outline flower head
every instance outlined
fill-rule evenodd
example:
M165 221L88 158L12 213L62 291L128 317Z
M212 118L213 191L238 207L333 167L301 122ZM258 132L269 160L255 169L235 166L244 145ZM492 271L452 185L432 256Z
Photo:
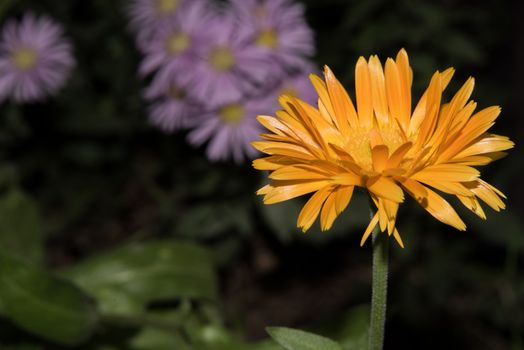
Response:
M201 107L193 101L188 98L186 90L178 85L172 72L159 71L155 76L151 84L146 90L143 96L148 100L153 102L149 109L149 118L151 123L167 133L171 133L188 127L194 118L202 112Z
M148 31L154 31L154 29L172 20L179 9L184 5L191 1L185 0L132 0L127 12L131 23L131 27L135 32ZM194 2L198 0L190 0Z
M192 72L188 68L195 59L197 48L205 44L207 35L206 28L206 24L209 19L211 12L207 3L200 1L189 2L173 15L172 20L164 22L158 25L154 35L141 45L144 53L144 58L140 67L140 72L143 76L149 74L156 70L161 68L166 71L169 71L171 75L183 75Z
M204 113L201 120L195 120L192 130L188 135L188 139L191 144L198 146L208 142L207 149L207 156L212 161L220 161L232 159L239 164L247 158L251 159L255 157L257 153L249 144L256 140L262 129L260 125L256 120L256 116L276 104L271 99L267 98L262 99L250 99L246 101L237 103L227 103L212 112Z
M69 41L64 38L62 26L45 16L37 17L30 13L23 16L21 21L9 20L2 31L0 42L0 100L8 98L21 102L27 102L40 100L53 93L63 86L75 63L72 53L72 47Z
M238 100L247 95L251 94L257 84L262 83L274 69L274 64L254 46L246 43L246 39L250 32L249 28L237 26L232 16L227 12L209 21L204 29L209 35L210 39L205 46L200 48L198 54L199 58L194 61L191 69L192 73L184 83L184 86L190 87L190 94L202 103L211 108L219 106L232 101Z
M276 113L277 117L259 116L258 120L272 133L261 135L266 140L253 143L255 148L271 156L254 160L255 169L270 171L270 184L259 190L266 204L276 203L313 192L299 215L297 224L306 232L320 215L321 229L328 230L336 218L349 204L355 187L361 187L368 191L377 209L362 238L362 245L377 225L404 246L395 225L399 205L404 201L404 190L435 218L460 230L465 230L466 226L449 203L435 190L455 196L469 209L479 216L485 218L479 199L497 211L504 208L503 195L499 190L482 180L477 166L485 165L502 157L514 144L507 137L488 133L500 112L500 107L488 107L475 113L476 103L470 100L474 85L474 78L469 78L448 104L442 102L442 94L453 74L453 68L434 74L427 89L412 112L411 100L412 71L405 51L401 50L395 60L387 59L384 70L377 56L371 56L367 61L362 57L358 60L355 71L356 87L356 109L348 94L327 66L324 73L324 81L315 75L310 77L319 95L318 109L296 98L284 95L280 99L283 110Z
M280 85L277 90L275 95L278 97L282 95L292 96L293 97L298 98L309 104L314 104L318 100L318 96L314 88L311 84L306 74L300 72L285 78ZM310 72L319 70L314 68L312 64L304 63L305 66L309 67L309 69L305 70Z
M293 68L302 68L303 58L313 55L315 51L313 32L306 22L304 14L304 5L287 0L233 0L232 5L240 26L248 28L252 28L251 38L255 45L272 58L278 60L283 63L284 67Z

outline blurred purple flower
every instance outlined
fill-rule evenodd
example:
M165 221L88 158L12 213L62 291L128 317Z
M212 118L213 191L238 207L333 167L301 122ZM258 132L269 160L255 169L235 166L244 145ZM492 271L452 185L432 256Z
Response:
M318 95L309 79L309 74L316 74L320 71L311 63L307 61L302 64L305 68L304 70L286 78L276 90L275 94L277 98L284 94L296 97L312 105L316 105L318 99Z
M132 0L127 10L130 21L131 27L134 32L141 32L145 31L154 32L155 28L160 25L160 26L172 20L172 19L179 9L182 6L190 2L194 2L198 0Z
M266 53L279 60L287 67L294 69L305 69L301 65L303 62L302 58L311 56L315 53L314 36L313 32L306 22L304 13L305 11L303 4L296 3L289 0L232 0L231 4L240 27L252 27L253 35L252 39L257 46L263 49Z
M210 108L216 107L232 101L236 101L250 94L258 84L267 84L267 80L278 67L254 45L246 44L251 32L250 27L240 27L236 25L235 18L229 13L225 13L210 20L202 30L206 31L209 35L209 41L205 47L198 49L199 58L188 68L191 72L183 83L188 88L188 92L198 100Z
M210 36L206 33L206 25L211 19L213 11L209 7L207 2L199 1L194 1L184 5L170 20L159 25L154 35L143 45L144 58L140 67L140 74L145 75L149 74L161 68L169 75L175 73L179 75L187 74L191 74L191 69L187 69L195 60L195 52L197 48L203 46L206 42L206 37Z
M149 110L149 118L152 124L158 127L168 134L188 127L191 121L202 113L202 108L188 98L185 90L177 85L173 75L167 74L162 74L159 71L155 76L151 84L145 91L144 96L146 99L153 102Z
M246 158L251 159L255 157L257 152L249 143L257 139L263 131L255 117L260 114L266 114L276 109L276 100L267 97L262 99L252 99L238 103L229 103L224 105L215 111L202 115L202 119L195 122L191 132L188 135L188 141L196 147L208 142L206 153L208 158L212 161L220 161L232 159L237 163L242 163Z
M75 64L72 52L72 44L63 36L64 32L62 26L46 16L37 17L29 12L20 21L10 20L6 23L2 31L0 42L0 101L7 98L11 98L18 102L28 102L40 100L54 93L63 86Z

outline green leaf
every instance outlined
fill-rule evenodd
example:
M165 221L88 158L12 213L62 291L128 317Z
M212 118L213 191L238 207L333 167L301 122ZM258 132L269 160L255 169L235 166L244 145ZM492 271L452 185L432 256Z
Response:
M0 197L0 249L11 252L30 262L38 262L42 260L43 256L43 239L41 218L38 208L33 200L18 189L14 188L9 190Z
M160 241L140 245L136 244L123 247L90 259L65 272L65 276L70 278L81 287L96 297L103 312L118 314L131 314L137 312L137 303L142 306L153 301L158 301L188 298L212 300L216 298L216 285L214 269L209 253L204 249L196 245L166 241ZM123 303L120 297L128 298Z
M267 329L267 331L273 339L287 350L342 350L342 347L337 343L327 338L303 331L287 328L272 327Z
M0 299L3 306L3 315L24 330L61 344L72 345L81 343L91 335L97 320L96 310L91 300L72 284L59 278L53 276L3 252L0 256Z

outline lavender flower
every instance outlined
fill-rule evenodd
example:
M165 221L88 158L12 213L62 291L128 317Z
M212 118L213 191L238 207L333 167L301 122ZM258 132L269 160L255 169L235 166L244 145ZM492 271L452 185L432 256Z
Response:
M128 10L128 14L130 19L131 27L135 32L148 31L154 31L157 25L162 25L172 20L179 8L188 3L196 1L198 0L132 0Z
M261 50L253 45L245 44L251 33L251 27L236 27L235 18L226 13L209 21L206 27L201 29L209 33L209 42L198 51L199 58L189 68L192 72L182 84L190 88L189 93L202 103L211 108L222 105L229 102L238 100L252 92L255 86L262 84L267 84L267 80L275 69L274 62L269 61L267 55L261 54Z
M28 102L40 100L54 93L63 86L75 63L72 53L72 47L69 41L63 36L64 32L62 26L46 16L37 17L30 13L24 15L20 21L10 20L6 23L2 31L0 42L0 101L9 98L19 102Z
M188 99L186 91L175 83L174 75L159 73L155 77L150 85L146 90L144 95L146 99L154 102L149 109L149 118L152 124L158 127L166 133L170 133L187 128L194 119L202 113L201 107Z
M254 43L275 59L279 60L287 67L303 69L305 68L300 66L303 62L302 58L313 55L315 51L314 44L314 36L312 31L305 21L304 12L304 7L302 4L294 3L289 0L232 0L231 3L237 18L240 27L252 27Z
M202 115L202 120L195 120L193 129L188 135L188 140L192 145L199 146L208 142L206 153L208 157L211 161L221 161L229 159L233 159L236 163L241 163L246 158L252 159L257 153L249 143L258 138L260 133L263 131L256 119L256 115L267 113L268 111L276 109L276 100L268 98L261 99L253 99L237 103L228 103L219 108L216 112L212 112Z
M195 51L205 43L208 36L206 29L206 24L209 20L212 13L206 3L202 1L194 1L182 7L172 18L172 20L159 25L154 36L146 43L142 44L145 55L140 68L140 74L146 75L161 68L167 74L172 76L176 75L191 74L191 69L187 68L196 60Z
M299 72L284 79L281 84L275 92L276 98L279 96L284 94L296 97L312 105L316 105L318 97L317 93L314 89L308 77L309 74L316 74L319 70L313 66L313 64L305 61L301 64L305 67L310 67L301 72Z

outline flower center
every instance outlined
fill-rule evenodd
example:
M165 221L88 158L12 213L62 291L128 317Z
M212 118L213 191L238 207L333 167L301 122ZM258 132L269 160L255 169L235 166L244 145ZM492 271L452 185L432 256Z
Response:
M231 49L227 47L217 47L211 50L210 59L211 66L216 70L220 72L228 71L234 66L235 62L235 58L233 53Z
M256 39L256 45L271 48L276 48L278 45L278 37L276 32L272 29L267 29L262 31Z
M184 99L186 95L184 90L180 89L179 87L174 84L169 88L168 92L168 96L173 100L177 100L176 101Z
M37 52L33 49L23 47L25 48L20 48L13 52L12 56L12 60L17 68L21 70L26 71L30 70L36 66L38 60L38 56Z
M245 116L245 108L240 104L230 104L223 107L219 110L219 115L221 119L225 122L229 124L237 124L241 122L244 118Z
M378 134L382 140L382 143L388 147L390 155L405 142L402 136L402 132L397 125L387 125L374 129L352 129L347 136L344 148L354 159L358 165L367 170L372 170L373 164L372 157L371 134L374 132L378 132Z
M179 4L179 0L154 0L157 12L162 15L166 15L174 12L177 8Z
M191 38L186 34L184 33L178 32L170 35L167 41L167 49L170 54L175 55L180 53L184 51L189 47L191 42Z

